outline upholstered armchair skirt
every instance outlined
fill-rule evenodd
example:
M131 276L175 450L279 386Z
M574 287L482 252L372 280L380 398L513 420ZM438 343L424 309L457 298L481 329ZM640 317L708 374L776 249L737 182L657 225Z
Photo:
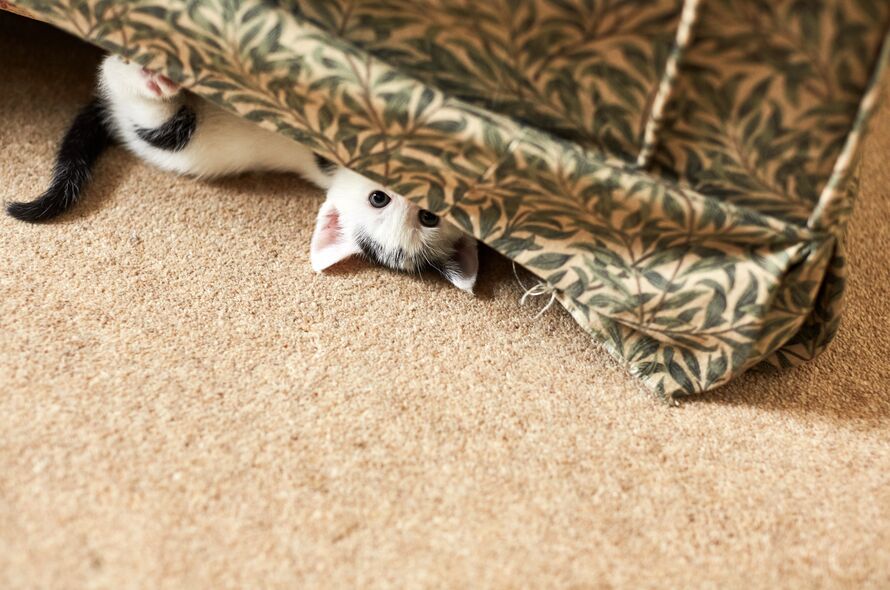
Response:
M813 358L828 345L838 326L845 275L843 237L855 194L859 146L876 99L877 79L887 59L890 4L884 0L621 0L278 0L65 0L57 2L21 0L0 5L48 22L107 49L164 72L194 92L262 126L280 132L424 205L532 272L587 332L658 394L667 398L698 393L718 386L753 366L788 366Z

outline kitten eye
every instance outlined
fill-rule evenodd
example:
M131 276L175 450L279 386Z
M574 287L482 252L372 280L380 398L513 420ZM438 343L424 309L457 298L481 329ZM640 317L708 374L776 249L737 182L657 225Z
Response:
M425 209L421 209L418 214L419 221L423 226L431 228L437 226L440 220L439 216Z
M386 206L391 202L391 198L385 193L382 191L376 190L371 192L368 199L371 205L376 208L382 208Z

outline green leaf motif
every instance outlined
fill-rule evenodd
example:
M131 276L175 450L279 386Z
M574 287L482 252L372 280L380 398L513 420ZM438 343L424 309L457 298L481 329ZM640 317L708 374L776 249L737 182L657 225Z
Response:
M295 0L291 2L159 0L16 0L17 7L141 64L160 69L198 95L249 120L301 142L340 165L347 166L436 213L543 278L582 326L661 396L684 396L716 387L760 362L782 367L812 358L827 346L837 329L845 277L842 237L857 185L857 151L873 101L882 48L890 28L890 2L874 0L765 1L737 0L624 0L517 0L513 2L419 2L415 0Z
M527 265L533 268L545 270L550 270L562 267L570 257L568 255L553 253L546 253L537 255L526 262Z

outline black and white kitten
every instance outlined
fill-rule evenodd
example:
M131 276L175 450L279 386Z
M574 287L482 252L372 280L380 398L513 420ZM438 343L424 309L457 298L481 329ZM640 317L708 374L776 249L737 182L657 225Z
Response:
M49 190L34 201L9 203L8 214L23 221L38 222L57 216L75 204L89 178L91 168L104 149L116 140L147 162L176 173L206 178L230 175L248 171L275 171L294 172L327 190L327 197L320 210L311 243L311 264L319 272L351 255L360 254L391 268L411 272L433 267L459 288L471 292L478 272L477 242L437 216L356 173L331 163L302 145L231 114L184 90L167 78L115 56L108 56L100 67L97 97L78 114L60 146Z

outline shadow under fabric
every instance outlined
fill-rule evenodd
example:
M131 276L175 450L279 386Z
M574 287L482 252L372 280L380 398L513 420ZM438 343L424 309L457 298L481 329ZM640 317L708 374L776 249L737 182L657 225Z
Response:
M745 0L640 0L614 4L573 0L519 0L507 8L501 3L421 2L414 0L316 0L215 2L92 0L51 2L20 0L0 6L44 21L159 71L224 108L303 143L325 157L381 183L447 219L534 273L577 322L659 396L674 398L713 389L753 366L790 366L817 356L837 330L844 283L843 237L856 191L859 150L889 50L890 4L873 0L752 3Z

